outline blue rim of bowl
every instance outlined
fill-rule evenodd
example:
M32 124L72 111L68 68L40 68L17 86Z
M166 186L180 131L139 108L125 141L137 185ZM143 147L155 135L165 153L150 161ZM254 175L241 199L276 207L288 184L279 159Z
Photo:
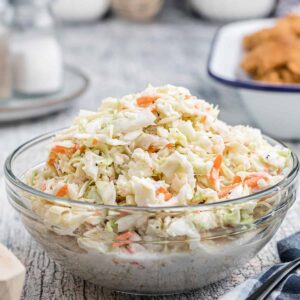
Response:
M286 187L296 179L299 171L299 162L297 156L291 149L292 167L289 173L278 183L264 190L245 196L238 198L204 204L181 206L153 206L155 207L139 206L113 205L96 204L58 197L50 194L45 193L26 184L14 174L11 167L13 160L19 153L35 144L54 137L56 133L60 132L62 130L55 130L36 137L22 144L13 151L7 158L4 165L4 169L5 179L18 188L42 199L46 199L51 202L60 203L67 206L75 205L89 208L126 210L143 211L147 210L148 211L169 210L194 209L205 209L218 206L232 204L243 203L252 200L271 195L275 192L279 192L281 189ZM264 137L269 142L281 145L288 148L284 143L273 138L264 135Z
M211 66L213 57L214 57L216 41L218 40L221 31L226 27L240 22L233 22L223 26L218 29L213 38L210 48L208 60L207 65L207 72L210 77L219 82L225 85L233 87L240 88L255 90L273 92L299 93L300 93L300 84L269 84L263 83L249 79L249 80L230 79L226 79L226 78L218 75L212 71ZM269 19L264 19L267 20Z

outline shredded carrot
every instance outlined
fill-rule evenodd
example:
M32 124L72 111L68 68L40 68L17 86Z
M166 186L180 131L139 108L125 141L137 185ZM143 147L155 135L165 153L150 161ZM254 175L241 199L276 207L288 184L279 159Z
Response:
M220 198L227 196L230 192L242 182L242 180L240 176L237 175L233 177L233 179L232 184L223 187L218 194Z
M170 143L165 146L169 149L171 149L175 147L175 145L174 144Z
M164 200L166 201L170 199L171 197L172 199L172 194L165 189L166 188L160 187L156 190L156 195L163 194L164 196Z
M219 170L220 169L222 164L223 158L221 154L218 154L215 159L214 162L213 167Z
M66 184L60 188L56 193L56 196L60 197L64 197L68 192L68 185Z
M215 188L218 179L219 177L220 172L223 159L222 155L218 154L215 159L213 165L213 166L210 172L210 176L209 178L211 183Z
M72 147L66 147L58 145L51 149L51 152L58 153L63 153L61 154L70 153L74 153L72 152L76 151L76 146Z
M223 176L224 174L223 169L221 167L219 174L219 176Z
M201 122L204 123L206 122L207 118L206 114L205 116L204 114L201 118Z
M262 178L266 180L270 179L269 178L267 174L263 172L255 172L257 173L253 173L251 174L246 176L245 179L246 180L250 178L257 177Z
M70 153L71 155L76 152L78 150L81 152L79 153L83 153L85 150L85 146L83 145L76 144L73 148L73 150L74 148L73 153Z
M185 95L184 98L186 100L193 98L192 97L192 95Z
M74 147L70 148L61 146L58 145L52 148L48 157L48 159L47 163L50 165L54 165L55 162L59 153L64 154L68 151Z
M151 144L147 150L149 153L154 153L158 151L159 150L152 145Z
M252 188L258 188L258 181L261 179L263 179L267 181L269 179L267 175L264 173L255 173L245 177L243 182ZM234 176L233 181L234 182L230 185L223 187L219 193L218 192L219 197L225 197L228 193L242 182L242 180L240 176Z
M98 141L96 141L98 140L94 138L92 141L92 144L95 145L96 145Z
M236 183L241 183L242 181L241 177L237 175L235 176L234 176L233 181L234 185Z
M249 187L254 188L258 188L258 181L261 179L263 179L268 182L269 178L265 173L258 173L260 172L256 173L246 176L244 180L244 183L248 185Z
M157 96L142 96L137 99L137 105L141 107L147 107L154 103L155 103L155 101L161 97Z
M48 157L47 163L50 165L54 165L55 162L57 158L58 154L65 154L69 156L70 156L76 152L79 149L82 154L83 148L78 145L76 145L73 147L66 147L58 145L56 145L56 146L52 148Z
M254 177L250 178L244 181L246 185L247 184L249 187L253 188L257 188L258 186L258 181L262 178L257 177Z
M133 236L133 232L129 231L126 232L121 234L120 234L115 237L116 242L114 242L111 244L115 247L118 247L130 244L131 243L133 242L129 239Z
M133 232L129 231L126 232L121 234L120 234L116 236L115 240L120 241L126 240L130 239L133 235Z
M57 155L55 153L51 152L50 153L47 160L47 164L51 166L54 166L55 160L56 162Z

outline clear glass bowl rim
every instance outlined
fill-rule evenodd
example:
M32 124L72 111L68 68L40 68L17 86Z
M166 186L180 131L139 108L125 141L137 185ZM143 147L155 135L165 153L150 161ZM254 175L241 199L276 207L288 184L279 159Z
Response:
M187 209L206 209L215 207L219 207L223 205L243 203L252 200L267 196L275 192L277 192L289 185L297 176L299 171L299 163L297 155L292 150L292 155L293 165L291 170L287 176L283 180L272 186L266 189L250 195L238 198L226 200L218 202L204 204L180 206L156 206L152 207L140 206L127 206L96 204L63 198L48 194L33 188L22 181L12 172L12 164L15 158L25 150L37 144L53 137L64 128L62 128L38 136L22 144L13 151L7 158L4 165L4 171L6 179L16 187L26 192L51 202L59 202L64 205L70 206L74 205L88 208L101 209L106 209L142 211L153 211ZM268 141L274 144L279 144L290 149L282 142L270 137L264 135L264 138Z

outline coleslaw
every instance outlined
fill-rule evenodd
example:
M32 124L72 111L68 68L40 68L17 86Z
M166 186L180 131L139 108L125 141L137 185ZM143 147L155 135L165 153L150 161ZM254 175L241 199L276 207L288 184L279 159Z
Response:
M245 126L230 126L218 119L218 108L192 95L186 88L169 85L159 87L150 86L140 93L127 95L120 99L110 98L104 99L98 111L81 111L74 121L73 125L57 134L50 146L48 159L44 166L29 171L26 177L27 184L48 194L88 203L120 206L156 207L160 207L162 211L175 206L189 207L243 197L265 189L278 183L288 174L291 167L291 150L280 145L272 145L266 141L259 130ZM60 235L76 236L79 247L89 251L105 253L118 251L125 249L135 253L147 250L155 251L165 249L165 245L148 246L145 242L164 239L186 241L188 250L200 246L201 237L207 230L237 226L245 226L272 208L275 198L258 201L251 201L215 210L210 209L199 211L191 210L175 214L171 218L168 213L148 214L141 212L117 214L114 209L90 210L74 205L69 206L36 198L31 200L32 209L43 219L46 225ZM167 246L174 251L182 251L187 248L182 242L180 247L171 243Z

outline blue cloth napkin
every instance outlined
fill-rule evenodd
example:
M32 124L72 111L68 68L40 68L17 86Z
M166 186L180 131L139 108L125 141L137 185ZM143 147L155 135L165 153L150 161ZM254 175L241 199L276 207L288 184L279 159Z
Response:
M247 280L243 283L219 299L220 300L244 300L250 295L263 283L277 270L282 267L287 263L295 259L300 257L300 232L295 234L278 242L277 247L280 259L281 259L282 263L273 266L264 271L255 278L251 278ZM268 297L267 299L278 300L300 300L300 267L298 269L288 275L276 288Z

